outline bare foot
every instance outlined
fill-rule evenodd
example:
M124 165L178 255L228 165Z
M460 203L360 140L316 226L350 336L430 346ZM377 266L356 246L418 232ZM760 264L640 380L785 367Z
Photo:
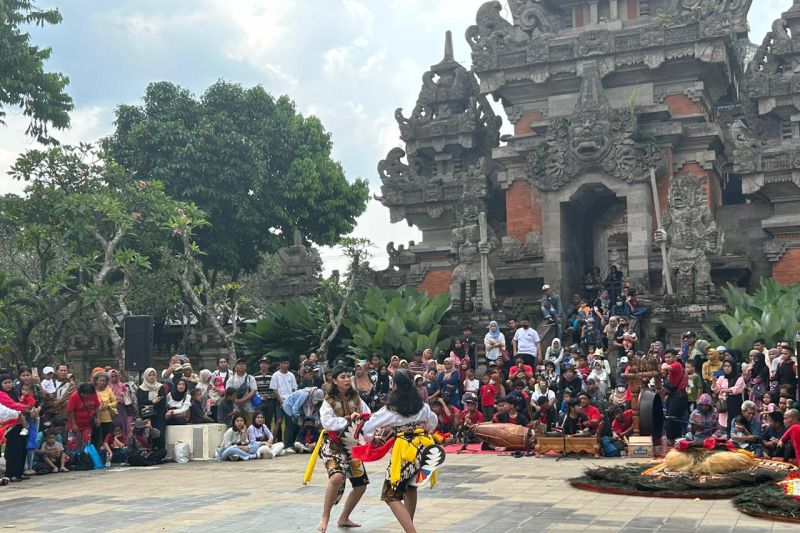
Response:
M325 533L327 530L328 523L329 519L325 518L322 518L319 523L317 527L317 530L321 533Z
M339 520L337 524L338 527L343 528L354 528L361 527L361 524L356 523L349 519L345 520Z

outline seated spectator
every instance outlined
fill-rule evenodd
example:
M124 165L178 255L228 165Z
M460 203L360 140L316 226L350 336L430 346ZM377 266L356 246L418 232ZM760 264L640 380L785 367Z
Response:
M544 375L540 376L531 395L531 402L537 402L540 397L545 397L550 404L554 406L556 405L556 395L554 391L550 389L548 378Z
M166 449L156 449L154 442L161 437L160 432L157 428L153 427L150 419L144 420L137 418L134 423L133 431L128 438L128 447L131 452L127 462L131 466L151 466L162 463L166 457L167 453Z
M588 380L593 380L596 387L598 396L604 400L607 394L610 383L610 376L603 364L605 360L601 359L596 359L593 364L593 368L587 380L587 389L588 387ZM599 401L596 398L595 401Z
M426 391L428 401L436 400L441 396L441 392L437 378L437 374L436 370L428 370L425 375L425 379L424 384Z
M52 431L46 431L45 439L40 448L35 451L36 455L40 457L43 464L47 466L53 473L70 471L66 466L68 457L64 450L63 444L56 441L56 433Z
M596 405L602 405L605 400L605 394L598 385L596 380L593 378L588 378L585 383L586 393L589 395L590 401Z
M224 433L222 442L218 452L218 460L222 461L227 460L235 461L238 460L248 460L258 458L256 452L260 446L258 443L251 443L248 434L248 429L245 418L240 412L233 415L231 427Z
M415 374L414 383L415 387L419 393L422 397L424 402L428 402L428 396L427 389L425 385L425 377L420 374ZM383 404L376 406L376 410L380 408Z
M525 390L525 383L521 379L514 382L514 388L510 393L506 395L506 399L514 404L516 411L527 414L530 399L529 395Z
M580 400L576 399L570 399L567 407L568 411L564 417L560 426L555 429L565 435L576 436L586 436L591 434L591 431L587 424L589 420L587 416L583 413L583 409Z
M558 421L558 414L555 408L555 396L550 400L547 395L541 395L531 404L535 408L533 415L534 421L538 423L544 432L551 431ZM552 390L548 392L552 394Z
M129 454L129 450L122 426L117 423L111 432L105 437L102 448L106 453L106 467L108 467L113 463L122 464L128 461Z
M205 404L203 400L203 390L199 385L191 391L191 401L189 411L189 423L194 424L215 423L214 419L209 416L208 415L205 410Z
M220 402L217 408L217 423L222 423L229 427L232 423L232 418L234 413L238 412L236 402L236 389L232 387L228 387L225 391L225 397Z
M634 430L633 423L633 410L629 409L626 410L620 407L616 407L610 411L609 416L612 418L611 427L614 437L621 440L630 436L633 435Z
M316 420L312 417L305 417L303 425L299 430L298 435L295 440L295 444L294 448L297 453L312 453L319 438L320 432L316 424Z
M709 394L703 393L697 401L697 407L690 413L687 438L696 442L701 442L710 437L721 437L724 433L724 429L719 424L719 419L718 414L713 405L713 400Z
M528 426L530 422L524 414L517 411L515 402L510 400L506 397L497 398L497 406L498 412L494 415L493 420L494 423L509 423L524 426Z
M783 459L785 454L777 448L777 444L786 430L784 423L784 415L779 411L772 411L767 414L768 425L766 429L762 432L761 441L764 457L769 459L775 457Z
M588 392L585 391L578 393L577 397L581 405L581 412L586 416L587 420L584 426L590 434L595 434L597 431L603 418L601 411L598 407L591 403L591 398Z
M190 414L189 411L191 404L191 400L187 390L187 381L180 377L174 385L170 393L166 396L167 400L167 410L165 416L167 425L185 425Z
M456 407L450 406L441 397L429 402L431 409L437 416L438 421L437 424L436 431L444 434L449 433L453 433L455 428L455 421L458 420L459 411Z
M784 415L784 423L787 429L779 440L777 445L779 449L791 446L794 453L794 458L795 464L800 463L800 412L795 409L788 409ZM785 450L785 457L790 457L788 450Z
M584 389L583 381L571 365L564 365L562 368L563 374L559 382L558 389L559 395L563 397L565 389L569 388L572 392L574 394Z
M467 393L463 399L464 407L459 416L460 425L470 428L484 421L482 414L478 409L478 401L477 396L473 393Z
M733 419L730 430L731 434L731 439L737 447L753 452L758 457L762 457L763 451L761 444L762 436L762 425L760 416L756 412L756 404L750 400L743 402L741 414Z
M521 379L525 380L534 375L532 366L525 364L523 357L518 357L516 360L516 364L509 369L507 385L511 388L514 381Z
M265 423L265 418L263 413L257 412L254 417L253 424L250 425L247 432L248 439L251 444L251 449L257 446L256 451L257 458L271 459L275 457L283 455L284 444L280 442L273 444L273 435Z

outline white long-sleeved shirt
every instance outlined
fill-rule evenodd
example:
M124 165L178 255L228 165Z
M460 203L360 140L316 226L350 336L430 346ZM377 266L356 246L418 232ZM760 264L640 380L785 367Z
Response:
M366 440L370 441L378 430L385 427L400 427L416 423L423 423L427 431L432 431L436 428L438 421L436 414L430 408L428 404L424 404L423 408L416 414L409 416L403 416L384 407L372 415L362 428L362 433Z
M340 432L348 426L349 422L347 418L336 416L332 406L327 401L323 401L320 410L320 421L323 428L327 431L336 432ZM365 402L359 398L360 403L359 410L360 414L371 413L371 411Z
M169 393L166 397L167 399L167 410L173 410L175 415L179 415L184 413L189 410L191 404L188 392L184 396L183 400L179 401L174 401Z

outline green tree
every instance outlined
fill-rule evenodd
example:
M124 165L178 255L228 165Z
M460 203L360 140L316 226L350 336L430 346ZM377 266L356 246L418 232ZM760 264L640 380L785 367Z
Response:
M7 197L4 206L4 219L19 230L18 244L23 251L43 247L64 257L64 268L49 275L46 282L46 290L70 292L86 306L93 309L95 318L105 330L118 363L124 365L123 339L118 332L121 318L129 314L128 298L131 288L131 278L137 271L150 269L154 258L164 255L163 250L167 243L166 223L178 212L192 210L199 221L202 215L192 205L174 200L166 194L160 182L133 179L129 173L104 153L96 151L89 145L55 147L45 151L31 150L20 157L12 169L11 176L27 183L24 197Z
M285 96L275 99L260 86L249 88L219 80L198 99L186 90L167 82L153 83L147 88L142 106L121 105L116 111L116 132L104 142L114 159L143 178L163 181L167 194L193 202L208 215L209 225L197 228L194 240L204 253L201 266L210 285L216 287L219 273L228 273L225 283L239 283L241 274L256 271L262 253L274 253L282 246L292 244L294 229L299 230L305 242L331 246L352 230L368 199L368 185L364 179L349 184L340 164L331 159L331 138L317 118L298 114L292 101Z
M41 48L31 43L31 36L23 30L26 25L58 24L63 19L57 9L42 10L29 0L1 0L0 5L0 124L4 124L5 106L19 107L30 120L26 133L44 143L51 143L55 140L49 136L48 127L59 129L68 128L70 123L69 113L74 107L71 97L64 91L70 80L61 73L45 72L44 63L51 55L51 48Z

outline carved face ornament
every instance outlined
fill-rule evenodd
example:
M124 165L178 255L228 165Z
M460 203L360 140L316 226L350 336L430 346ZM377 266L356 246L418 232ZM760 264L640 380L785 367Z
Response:
M572 127L569 146L571 152L575 158L582 162L587 163L595 161L603 157L609 149L609 140L606 134L610 126L608 122L598 119L594 116L589 115L585 117Z

